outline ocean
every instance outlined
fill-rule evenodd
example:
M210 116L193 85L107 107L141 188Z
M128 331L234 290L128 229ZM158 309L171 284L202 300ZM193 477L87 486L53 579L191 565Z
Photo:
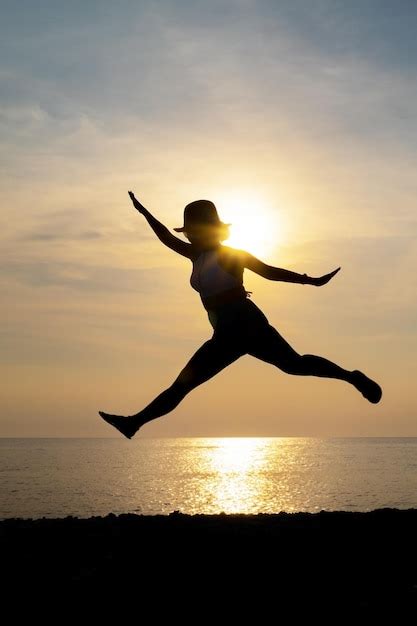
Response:
M29 518L77 516L81 517L100 516L110 513L168 514L174 511L191 514L234 513L268 513L331 510L366 511L386 507L417 508L417 438L283 438L138 438L130 441L121 438L57 439L0 439L0 518L18 517Z

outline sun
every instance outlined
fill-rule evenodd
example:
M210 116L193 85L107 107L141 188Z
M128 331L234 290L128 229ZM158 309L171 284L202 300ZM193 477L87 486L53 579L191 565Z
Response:
M281 238L280 215L278 211L270 209L270 204L254 192L237 192L230 191L217 194L215 203L222 221L231 224L230 230L231 236L223 243L235 248L244 249L253 254L265 257L271 253Z

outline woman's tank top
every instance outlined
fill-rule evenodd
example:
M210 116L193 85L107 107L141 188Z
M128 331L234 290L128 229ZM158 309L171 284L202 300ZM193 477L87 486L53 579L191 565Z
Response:
M243 280L236 277L222 268L218 260L218 252L215 248L210 250L202 251L193 262L193 270L190 279L191 286L200 293L200 297L204 298L215 295L228 290L242 286Z

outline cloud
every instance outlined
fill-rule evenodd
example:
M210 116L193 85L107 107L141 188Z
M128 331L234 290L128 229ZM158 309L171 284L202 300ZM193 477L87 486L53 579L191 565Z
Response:
M97 239L102 237L102 233L92 230L90 231L84 231L76 233L48 232L44 232L36 231L28 234L22 237L22 239L33 241L40 241L65 240L84 240Z
M21 241L29 243L46 242L79 242L104 239L115 242L121 240L125 243L131 242L142 243L155 241L155 236L148 230L141 232L111 220L107 216L103 216L87 209L69 207L66 209L39 211L39 214L29 214L24 222L15 227L8 239L9 249L14 241ZM59 260L56 255L60 253L51 247L45 250L45 254ZM80 230L80 224L87 227ZM30 223L34 226L29 229Z
M88 265L81 263L45 260L47 261L10 261L2 264L2 274L6 277L25 285L40 288L53 286L77 291L106 292L110 295L115 292L137 292L153 294L169 284L170 271L166 269L133 269L110 266L104 263L100 265Z

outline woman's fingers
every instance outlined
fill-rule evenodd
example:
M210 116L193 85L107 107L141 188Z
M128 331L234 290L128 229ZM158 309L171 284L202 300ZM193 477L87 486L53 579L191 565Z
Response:
M143 207L140 202L136 199L134 194L132 191L128 191L130 197L135 208L140 212L142 212Z
M315 278L315 283L317 286L321 286L325 284L330 281L333 276L339 272L341 268L339 267L331 272L316 279Z
M338 273L341 268L340 267L327 274L328 279L330 280L334 275Z
M134 193L131 191L128 192L130 197L132 201L135 206L136 208L138 204L137 198L136 200Z

